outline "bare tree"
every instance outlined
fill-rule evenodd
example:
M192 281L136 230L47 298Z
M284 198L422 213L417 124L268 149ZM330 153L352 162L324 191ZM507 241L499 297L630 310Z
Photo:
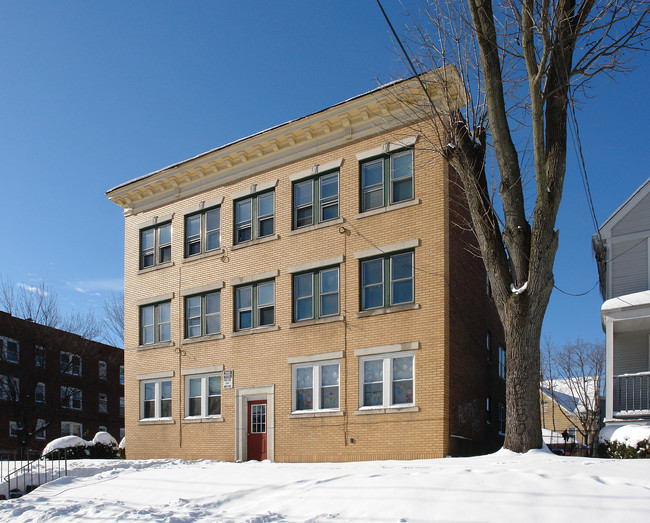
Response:
M123 346L124 340L124 292L118 293L113 292L109 296L105 298L104 305L105 322L109 335L110 340L117 345Z
M559 239L555 225L563 189L566 168L567 128L571 108L594 77L628 71L631 54L642 49L649 30L650 9L648 0L503 0L497 3L484 0L424 0L420 10L410 18L415 22L407 31L407 46L416 52L404 51L412 70L422 82L423 96L418 100L396 97L420 119L421 124L438 131L422 147L428 147L445 157L461 181L478 246L490 280L493 298L505 331L507 370L506 433L504 447L518 453L542 446L539 401L540 341L543 318L554 286L553 267ZM421 77L417 71L433 71ZM495 170L491 178L487 175L491 166Z
M554 401L564 404L567 408L561 410L563 414L577 429L590 452L594 455L596 438L601 425L602 378L604 377L606 357L604 342L593 343L578 339L574 343L570 343L562 347L551 356L551 370L545 385ZM567 405L566 397L573 399L568 400L573 404Z

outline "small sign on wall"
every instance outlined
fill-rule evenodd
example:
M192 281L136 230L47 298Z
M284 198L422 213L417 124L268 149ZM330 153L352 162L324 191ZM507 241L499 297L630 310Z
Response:
M233 387L234 375L234 371L232 370L224 370L223 373L223 389L232 389Z

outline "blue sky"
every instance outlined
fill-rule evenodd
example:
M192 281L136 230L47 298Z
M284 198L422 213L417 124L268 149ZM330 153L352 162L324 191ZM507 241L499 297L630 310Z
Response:
M0 209L0 273L19 283L34 285L44 281L54 288L65 311L101 310L105 294L121 289L123 274L123 221L121 209L107 200L104 191L123 182L261 130L316 111L366 91L405 72L374 0L353 1L213 2L204 1L72 2L7 1L0 3L0 147L2 194ZM578 117L597 218L601 224L648 176L649 152L646 128L650 102L646 95L650 66L637 57L638 70L615 83L601 79L588 94L592 97L579 109ZM556 286L573 294L587 291L598 279L589 241L593 231L574 153L570 147L564 201L559 217L560 245L555 268ZM543 328L559 344L578 336L591 340L603 338L599 318L600 296L596 288L585 297L568 297L554 291ZM396 0L383 2L397 28L406 23Z

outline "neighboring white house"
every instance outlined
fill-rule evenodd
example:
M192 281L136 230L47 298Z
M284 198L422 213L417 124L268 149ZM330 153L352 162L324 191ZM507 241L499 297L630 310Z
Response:
M650 421L650 195L650 178L606 220L592 240L598 267L601 291L604 301L601 310L601 317L606 336L606 370L605 393L606 402L605 425L612 426L628 424L647 425Z

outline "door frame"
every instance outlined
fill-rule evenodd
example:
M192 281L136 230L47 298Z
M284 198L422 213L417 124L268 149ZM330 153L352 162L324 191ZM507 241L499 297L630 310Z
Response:
M275 426L274 419L274 384L268 385L238 388L236 390L236 440L235 459L239 462L248 460L247 452L248 430L248 402L258 400L266 400L267 404L266 411L267 421L267 459L274 462L274 430Z

